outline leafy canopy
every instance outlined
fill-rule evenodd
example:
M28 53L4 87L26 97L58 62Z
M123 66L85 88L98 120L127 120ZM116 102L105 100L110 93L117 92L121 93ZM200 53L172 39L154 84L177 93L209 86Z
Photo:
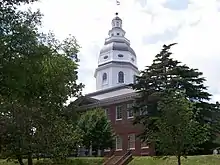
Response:
M156 142L158 151L159 150L166 155L175 155L178 159L178 164L181 165L180 156L186 156L188 153L197 149L197 146L207 141L209 136L209 124L202 125L197 121L193 112L193 104L185 97L184 92L180 91L172 91L172 89L166 92L163 97L158 103L158 109L159 113L158 117L152 118L151 116L148 120L154 120L157 130L152 130L148 133L147 138L149 142Z
M0 78L0 99L1 103L0 112L0 126L1 130L0 137L0 153L6 157L17 157L21 165L22 163L22 155L28 155L28 163L31 164L32 154L36 154L43 153L51 155L53 157L66 157L69 151L81 139L76 132L76 126L74 121L70 122L69 113L64 105L69 97L79 97L83 85L77 82L78 56L79 46L75 38L71 36L62 42L56 40L53 34L44 35L38 32L38 27L41 23L41 15L39 11L35 12L27 11L19 11L17 8L19 4L33 2L26 0L3 0L0 4L0 19L0 60L1 62L0 67L1 71Z
M83 138L82 144L87 148L89 148L91 144L92 146L95 150L99 149L103 149L112 148L113 146L114 139L114 135L110 124L103 109L92 109L94 110L89 110L83 113L82 114L79 119L78 124L78 128L80 133L82 134Z

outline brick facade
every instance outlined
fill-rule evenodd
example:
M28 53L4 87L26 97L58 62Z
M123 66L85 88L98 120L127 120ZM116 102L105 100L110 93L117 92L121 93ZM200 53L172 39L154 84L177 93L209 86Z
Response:
M128 148L130 148L129 145L128 140L129 142L129 135L135 134L135 147L131 149L133 154L133 155L137 156L148 155L155 155L154 149L153 146L150 146L141 148L141 140L137 137L141 132L141 126L135 125L133 125L133 118L128 118L127 111L127 104L131 104L133 102L129 101L131 102L125 102L114 104L107 106L103 107L103 109L107 109L108 113L107 112L107 116L110 121L116 136L120 136L122 140L122 150L119 150L115 149L115 154L118 155L122 155L127 152ZM116 120L116 107L118 106L122 106L122 119L120 120ZM109 151L105 151L106 155Z

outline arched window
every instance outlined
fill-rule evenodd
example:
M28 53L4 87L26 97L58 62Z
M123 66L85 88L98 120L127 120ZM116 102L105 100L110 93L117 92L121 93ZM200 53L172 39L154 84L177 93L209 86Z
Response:
M107 80L107 73L103 73L102 78L103 83L105 83Z
M124 83L124 74L121 70L118 74L118 82L120 83Z

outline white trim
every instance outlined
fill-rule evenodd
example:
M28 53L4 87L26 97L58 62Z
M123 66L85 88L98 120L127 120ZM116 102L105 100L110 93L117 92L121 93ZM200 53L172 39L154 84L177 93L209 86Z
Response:
M144 147L141 147L141 149L148 149L150 147L148 146Z
M110 152L112 150L108 149L104 149L104 152Z
M131 133L133 134L128 134L128 140L129 138L128 142L128 146L130 150L135 150L136 146L136 137L135 133ZM131 146L131 144L134 144L134 146ZM132 138L131 139L131 137L132 137ZM132 141L131 142L131 140L132 140Z
M123 113L122 106L123 105L119 105L115 107L115 117L116 121L122 120L123 115L122 111ZM120 109L121 111L121 118L117 118L118 107L122 108Z
M116 149L116 151L122 151L122 149Z
M127 111L127 119L131 119L134 118L134 113L133 109L130 109L133 107L133 103L129 103L126 105ZM129 116L130 111L131 112L133 113L133 116Z
M118 135L117 135L115 139L115 143L116 141L115 145L116 151L121 151L123 146L122 138ZM120 139L120 142L121 148L117 148L119 147L116 145L118 145L118 141L116 140Z
M149 147L148 143L147 145L146 142L141 142L141 149L148 149ZM145 144L147 146L142 146L142 144Z

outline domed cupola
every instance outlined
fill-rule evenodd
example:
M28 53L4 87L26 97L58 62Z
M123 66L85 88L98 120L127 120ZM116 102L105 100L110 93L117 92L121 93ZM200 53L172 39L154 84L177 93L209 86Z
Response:
M108 34L110 36L109 37L105 39L105 42L103 47L100 52L98 63L98 67L95 72L96 84L97 91L98 90L116 86L119 84L128 84L133 82L134 77L138 72L138 70L136 60L136 55L134 51L131 47L130 45L130 41L125 37L125 33L126 33L122 28L122 19L118 16L117 12L116 15L113 19L111 25L112 23L112 27ZM119 72L124 74L123 75L123 81L119 81Z

